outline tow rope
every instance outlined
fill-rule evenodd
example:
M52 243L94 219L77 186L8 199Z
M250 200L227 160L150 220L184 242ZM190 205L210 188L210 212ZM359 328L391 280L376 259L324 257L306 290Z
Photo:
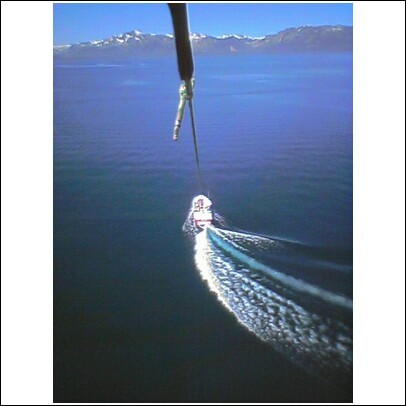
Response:
M199 184L200 192L203 193L202 179L200 167L199 153L197 139L195 118L193 104L194 70L193 53L190 40L190 36L188 22L187 7L186 3L168 3L172 18L174 30L179 74L182 81L179 91L180 96L180 100L173 133L173 140L178 140L181 125L184 115L185 107L188 101L191 118L195 155Z
M189 108L190 112L192 129L194 145L196 162L199 183L200 193L203 193L202 180L200 166L199 155L197 139L196 129L195 124L195 120L193 104L193 85L194 81L185 82L188 89L189 99Z
M191 119L195 156L200 192L203 192L201 171L200 168L199 152L198 147L195 119L193 104L193 97L194 77L191 81L182 81L179 91L180 99L179 105L174 127L173 138L174 142L178 140L181 126L187 101L188 101Z

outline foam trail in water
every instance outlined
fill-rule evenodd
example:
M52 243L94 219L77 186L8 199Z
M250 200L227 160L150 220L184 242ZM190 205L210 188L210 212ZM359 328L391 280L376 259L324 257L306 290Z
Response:
M237 319L239 323L289 358L309 371L327 379L332 379L339 383L348 385L352 375L352 330L351 323L335 317L337 312L351 315L352 304L351 300L275 270L260 262L250 256L248 246L252 249L265 250L270 247L283 249L283 241L212 227L203 231L194 228L193 223L187 220L183 230L195 238L195 262L201 276L220 301ZM314 306L306 306L306 297L310 297L320 305L320 311L314 311ZM325 303L334 308L333 312L326 312L324 308Z
M300 292L316 296L335 305L344 307L348 309L352 309L352 300L328 291L282 273L276 271L243 253L239 248L237 244L230 239L218 238L222 235L227 235L227 231L223 230L221 234L215 227L209 227L208 232L209 238L213 240L217 244L231 255L252 269L258 271L265 273L276 280Z

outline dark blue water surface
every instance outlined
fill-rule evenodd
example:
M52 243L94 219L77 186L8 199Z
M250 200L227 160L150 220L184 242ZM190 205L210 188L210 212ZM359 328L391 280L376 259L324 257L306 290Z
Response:
M174 57L123 62L96 62L59 64L54 66L54 401L59 402L335 402L352 400L351 376L338 381L322 379L299 365L243 327L209 290L195 266L193 244L181 231L192 199L198 190L190 125L187 116L178 143L172 142L172 132L178 101L179 78ZM314 55L200 57L196 59L195 107L203 176L217 212L226 218L232 228L289 241L297 247L289 252L291 262L268 253L256 253L281 271L352 298L352 55ZM305 257L324 264L324 268L312 270ZM338 269L330 271L325 263L336 263Z

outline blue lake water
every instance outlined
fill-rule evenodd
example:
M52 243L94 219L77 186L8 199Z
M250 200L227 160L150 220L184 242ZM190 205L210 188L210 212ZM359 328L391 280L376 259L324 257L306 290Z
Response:
M198 191L190 124L186 116L177 144L171 140L178 99L179 80L175 57L120 62L114 61L58 64L54 66L54 400L58 402L204 402L347 402L352 400L351 375L341 374L338 380L323 379L241 325L208 288L195 266L193 242L181 232L192 200ZM254 254L293 277L352 298L352 55L346 54L311 55L196 57L195 108L203 177L216 211L226 219L231 229L274 238L295 246L282 259L271 252ZM334 265L337 269L313 266L314 262ZM322 310L324 319L334 318L328 310Z

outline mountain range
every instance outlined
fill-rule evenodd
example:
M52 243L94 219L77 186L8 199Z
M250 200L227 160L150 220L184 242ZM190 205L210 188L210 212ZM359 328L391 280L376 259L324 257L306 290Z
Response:
M305 26L285 29L276 34L272 34L260 37L255 37L234 34L218 36L213 36L194 33L190 35L195 54L219 55L236 54L302 53L311 52L345 52L352 51L353 37L353 30L352 26L334 25L326 25L324 26ZM136 57L173 55L176 51L173 34L148 34L135 30L101 40L83 42L70 45L54 46L54 60L83 59L119 59Z

